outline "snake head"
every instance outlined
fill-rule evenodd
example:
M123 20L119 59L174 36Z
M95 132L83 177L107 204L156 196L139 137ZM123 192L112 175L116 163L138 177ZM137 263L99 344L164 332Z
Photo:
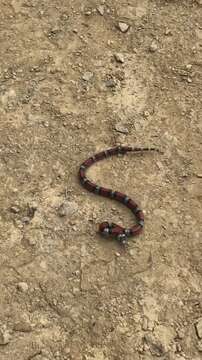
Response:
M104 236L108 236L110 232L110 226L108 222L106 221L107 222L102 222L99 226L99 232Z
M117 238L118 242L122 245L126 246L128 241L127 235L123 233L122 233L118 235Z

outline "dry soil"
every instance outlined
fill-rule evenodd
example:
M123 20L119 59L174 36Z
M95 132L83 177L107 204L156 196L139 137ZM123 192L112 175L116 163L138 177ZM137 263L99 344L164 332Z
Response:
M202 241L202 145L201 98L202 0L88 0L0 0L0 179L0 360L150 360L158 358L164 360L199 360L202 356ZM129 211L117 203L88 193L78 184L77 173L80 163L94 153L118 144L145 146L157 146L164 154L148 153L110 159L96 165L89 170L88 176L100 184L125 192L144 208L146 223L144 233L131 241L125 251L115 242L102 240L96 232L98 223L106 219L130 225L133 219Z

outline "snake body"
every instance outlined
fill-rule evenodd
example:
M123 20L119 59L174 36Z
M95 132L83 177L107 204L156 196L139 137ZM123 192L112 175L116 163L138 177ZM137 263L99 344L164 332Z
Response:
M125 228L121 226L114 223L109 223L108 221L102 222L99 226L99 231L102 235L106 236L110 236L117 239L121 244L125 245L129 237L135 236L139 235L142 231L144 226L144 216L143 212L133 200L126 195L120 192L110 189L103 187L97 185L91 181L86 177L86 170L92 165L98 161L102 160L109 157L120 154L124 155L128 152L156 151L159 151L154 148L140 148L128 146L118 146L98 153L94 155L86 160L80 165L79 172L79 179L83 187L89 191L95 194L115 200L123 204L132 211L136 218L136 222L133 226L129 228Z

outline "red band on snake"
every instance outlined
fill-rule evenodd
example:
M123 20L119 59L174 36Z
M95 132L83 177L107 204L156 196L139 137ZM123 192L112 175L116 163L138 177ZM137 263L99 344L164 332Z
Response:
M136 224L129 228L125 228L119 225L105 221L99 225L99 231L102 235L106 236L110 236L115 238L122 244L126 244L128 237L137 236L142 232L144 225L144 216L143 212L133 200L123 193L99 186L89 180L86 176L86 170L92 165L96 162L115 155L122 154L124 155L128 152L156 151L159 149L151 148L141 148L126 146L119 146L101 152L96 154L85 161L80 165L79 174L79 179L83 187L89 191L101 196L110 198L115 200L125 205L132 211L136 218Z

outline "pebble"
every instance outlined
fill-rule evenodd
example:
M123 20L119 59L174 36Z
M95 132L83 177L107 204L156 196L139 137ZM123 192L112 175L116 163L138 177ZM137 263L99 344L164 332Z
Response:
M24 332L31 332L32 330L32 326L30 322L29 317L26 313L22 313L21 315L20 313L20 318L18 319L14 325L14 329L15 331Z
M115 125L115 130L120 133L127 134L129 133L128 129L120 124L116 124L118 125Z
M130 256L135 257L137 256L137 252L136 249L132 249L134 248L130 249L129 248L129 252Z
M147 326L149 331L153 331L154 329L155 324L153 320L149 319L148 320L148 325Z
M202 339L202 318L199 318L197 322L195 324L196 333L199 339Z
M30 217L26 216L22 218L21 221L22 223L27 224L30 222Z
M20 211L19 207L16 206L12 206L10 209L11 212L15 214L19 213Z
M192 68L192 64L187 64L186 67L187 70L191 70Z
M144 317L143 320L142 324L142 328L145 332L148 328L148 321L146 317Z
M149 111L144 111L143 116L146 118L148 118L150 115Z
M177 331L177 335L179 339L183 339L185 335L185 330L182 328Z
M87 16L89 16L93 13L89 10L85 12L86 17Z
M165 33L166 36L171 35L172 35L172 33L170 29L168 28L166 28Z
M11 338L10 332L8 330L4 324L0 329L0 345L5 345L9 343Z
M64 201L66 202L62 203L58 210L58 215L61 217L70 216L77 211L78 207L77 203L76 203L72 201Z
M152 355L160 357L161 356L165 353L165 351L164 347L158 339L154 339L156 338L152 335L148 334L147 333L144 337L146 342L150 349L150 351Z
M102 17L104 15L105 9L103 5L101 5L97 7L98 14L99 13Z
M115 80L113 79L109 79L105 82L106 86L106 87L113 88L117 87L115 86L117 85Z
M199 341L197 345L197 348L199 352L202 352L202 341Z
M180 343L176 343L176 350L174 350L178 353L180 353L182 350L182 348Z
M123 33L126 33L129 29L130 25L126 24L128 23L123 22L119 22L118 25L119 30Z
M82 77L83 80L88 82L89 81L93 78L94 74L91 72L85 72Z
M149 49L150 53L151 51L152 53L157 51L158 50L158 46L156 42L153 41L150 46Z
M124 61L124 57L123 54L119 53L115 53L117 54L114 54L114 56L117 62L122 63L123 65Z
M17 285L17 289L21 291L22 292L27 292L29 287L28 288L28 284L25 282L19 282Z

